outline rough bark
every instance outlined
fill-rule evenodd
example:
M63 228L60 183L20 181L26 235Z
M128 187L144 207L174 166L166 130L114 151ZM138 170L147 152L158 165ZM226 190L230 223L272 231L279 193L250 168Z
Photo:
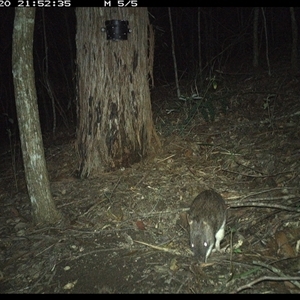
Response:
M60 214L56 209L54 202L51 195L50 188L43 147L38 111L33 62L33 38L35 15L35 8L16 8L13 33L12 56L12 68L16 106L22 151L27 188L32 207L33 222L41 226L58 222L61 218Z
M153 80L152 76L153 58L153 34L150 27L147 8L109 8L76 8L77 24L77 33L76 37L77 51L78 103L77 141L76 145L79 157L79 177L85 177L122 167L127 167L148 155L159 143L153 124L149 85L149 80ZM120 41L107 40L106 33L100 30L105 26L105 20L128 20L131 31L128 35L128 39Z

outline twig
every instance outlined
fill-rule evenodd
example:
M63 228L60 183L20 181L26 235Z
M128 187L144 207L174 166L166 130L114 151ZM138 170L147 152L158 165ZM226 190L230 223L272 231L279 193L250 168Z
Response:
M39 256L40 255L51 248L57 244L58 243L55 243L51 245L40 252L35 255L35 257Z
M189 278L185 278L187 279L185 281L181 283L180 287L178 289L175 294L179 294L183 286L188 282Z
M286 196L270 197L263 197L250 199L249 201L254 202L270 201L277 200L283 200L285 201L297 198L295 195L284 195ZM237 201L235 202L243 203L244 199L249 198L249 196L246 196L242 198L237 198L237 200L231 200L232 202Z
M119 184L122 177L123 176L120 176L111 193L110 192L110 197L108 197L106 198L110 201L115 191Z
M109 196L107 196L105 192L103 195L105 196L105 200L104 198L103 200L94 202L92 206L86 211L81 215L81 217L88 214L89 212L94 210L95 208L96 207L100 205L102 203L106 201L112 202L111 201L111 200L116 189L119 184L122 177L123 176L120 176L117 182L114 187ZM111 209L110 208L110 206L109 206L107 210Z
M174 155L171 155L163 159L157 159L158 164L159 163L169 159L175 156L177 154L172 154Z
M77 204L81 202L85 202L90 198L86 197L85 198L73 201L66 203L62 203L64 204L57 205L57 209L58 207L59 209L64 207L67 206L75 204L73 203Z
M167 248L154 245L150 244L140 241L134 240L134 242L144 245L145 245L154 249L170 253L176 255L181 255L183 254L178 251L173 249L171 249Z
M143 181L144 181L145 178L149 175L150 171L148 171L136 184L132 189L134 189ZM173 157L174 156L176 155L174 154L172 155L171 155L165 158L160 160L158 158L157 162L160 163Z
M39 275L38 278L35 283L31 286L30 285L29 293L32 293L34 289L44 277L48 272L50 270L45 270L42 275ZM36 271L34 275L38 273L40 271Z
M279 175L282 174L292 173L292 171L281 172L276 174L268 175L270 174L262 175L264 174L259 175L249 174L233 171L221 168L221 170L226 172L240 175L246 177L257 178L261 178L274 177ZM260 173L260 171L258 171L251 169L251 170L255 172ZM239 165L241 165L240 163Z
M94 250L86 253L80 254L82 255L75 256L70 259L71 261L77 259L81 258L85 256L101 252L106 252L111 251L109 252L118 251L122 249L123 248L108 248L106 249L102 249Z
M240 199L241 200L251 197L261 194L268 193L273 191L282 190L295 190L298 188L296 187L277 187L269 189L256 192L250 194Z
M145 178L149 175L150 171L146 172L146 173L136 184L132 189L135 189Z
M233 208L236 207L262 207L279 209L294 212L300 212L300 208L293 207L280 205L278 204L260 203L255 202L257 201L250 201L240 202L232 201L230 202L226 201L226 204L228 204L228 206Z
M148 213L139 214L139 216L145 217L156 216L154 215L170 214L176 214L180 212L185 212L190 210L190 208L188 207L184 208L181 208L173 210L161 211L152 212Z

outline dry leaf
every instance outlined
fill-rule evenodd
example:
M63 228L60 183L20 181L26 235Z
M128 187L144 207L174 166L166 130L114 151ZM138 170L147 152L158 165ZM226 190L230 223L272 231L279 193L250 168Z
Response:
M136 223L136 227L137 226L139 230L145 230L146 229L144 223L140 220L139 219Z
M76 284L78 280L74 280L76 281L68 283L63 287L63 289L68 290L72 289L72 287L73 289Z
M278 251L277 252L287 258L291 257L295 257L295 252L291 245L290 244L285 233L282 231L280 231L275 233L275 239L278 247Z

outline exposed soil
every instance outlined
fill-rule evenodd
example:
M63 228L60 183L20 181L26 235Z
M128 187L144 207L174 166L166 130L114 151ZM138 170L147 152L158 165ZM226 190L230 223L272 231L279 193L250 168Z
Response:
M280 293L300 293L300 261L299 257L300 237L300 126L299 77L284 75L279 76L257 75L220 75L218 88L205 94L205 101L215 108L215 117L210 107L201 113L200 100L190 98L183 101L176 100L176 89L169 85L155 87L152 93L154 118L156 127L162 143L162 151L131 167L84 180L75 177L77 165L74 145L75 137L65 133L54 141L45 137L45 150L51 182L51 190L57 206L68 221L67 225L48 228L36 228L31 224L30 203L27 195L19 145L14 145L1 153L0 186L0 292L5 293ZM188 228L186 220L186 212L191 202L198 193L207 188L213 188L221 194L229 205L225 237L221 244L222 252L213 252L205 264L194 258L189 248ZM186 85L186 96L191 93L192 83ZM231 207L255 200L246 207Z

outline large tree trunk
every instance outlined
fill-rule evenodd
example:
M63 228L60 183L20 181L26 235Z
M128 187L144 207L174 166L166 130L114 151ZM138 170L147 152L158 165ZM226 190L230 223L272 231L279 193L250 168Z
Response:
M36 224L41 225L53 224L59 221L61 217L56 208L50 192L50 186L46 166L43 147L38 111L33 62L33 38L35 15L35 8L16 8L13 33L12 56L12 67L16 106L24 166L28 192L32 207L33 220Z
M149 22L147 8L76 8L77 24L77 43L78 107L77 148L79 156L79 176L83 177L128 166L139 161L149 153L159 142L153 125L149 85L149 81L152 77L153 57L153 35ZM106 33L100 30L105 26L105 20L128 20L132 33L128 33L128 40L114 41L106 39Z

